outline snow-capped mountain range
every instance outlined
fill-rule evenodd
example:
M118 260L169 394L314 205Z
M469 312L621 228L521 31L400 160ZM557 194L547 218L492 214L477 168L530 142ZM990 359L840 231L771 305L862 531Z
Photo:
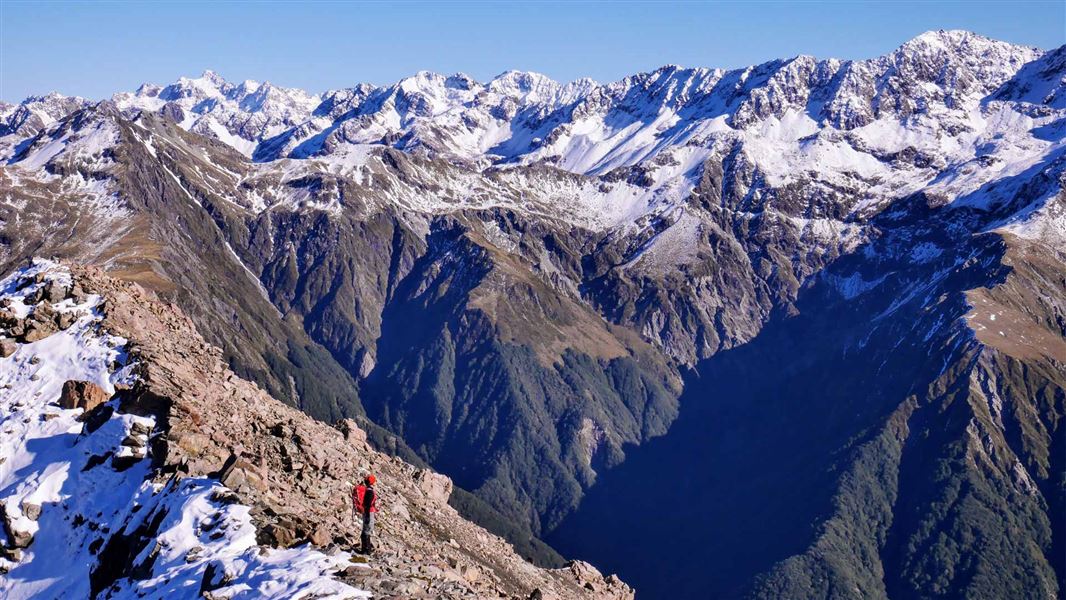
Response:
M706 145L706 139L723 130L754 131L798 141L827 126L840 131L858 130L880 120L909 121L909 127L928 127L931 137L942 133L955 138L980 129L971 116L981 110L980 102L1013 77L1020 67L1041 55L1040 50L994 41L964 31L925 33L883 58L861 61L819 60L807 55L731 71L670 66L601 86L588 79L561 85L540 74L509 71L484 84L462 74L447 76L424 71L386 87L363 85L316 95L253 81L230 84L211 71L164 87L144 85L135 93L118 94L112 99L123 111L164 111L187 129L215 137L260 160L328 154L344 144L380 144L492 164L524 163L546 160L573 172L600 174L654 157L662 149L689 144ZM1055 95L1057 88L1048 91L1059 109L1066 100Z
M571 172L639 183L641 188L614 194L635 199L601 198L590 212L612 225L643 214L656 203L647 190L669 184L677 198L689 193L706 158L739 150L775 188L808 178L829 190L845 188L860 192L859 210L921 190L956 198L988 181L1023 171L1062 145L1058 123L1066 109L1061 50L1046 53L960 31L924 33L885 57L861 61L819 60L807 55L731 71L669 66L603 86L584 79L563 85L535 73L507 72L484 84L461 74L445 76L425 71L386 87L363 85L318 94L251 81L231 84L212 72L164 86L145 84L135 92L116 94L111 101L126 117L146 112L163 114L188 131L215 138L257 162L312 158L349 167L374 147L391 147L476 168L547 164ZM92 102L52 94L5 106L0 116L9 140L21 140L44 131L51 123ZM30 155L8 150L9 161L18 164Z

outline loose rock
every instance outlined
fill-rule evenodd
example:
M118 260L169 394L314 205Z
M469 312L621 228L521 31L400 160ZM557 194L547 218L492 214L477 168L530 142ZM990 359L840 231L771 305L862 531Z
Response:
M71 380L64 383L59 401L60 406L65 409L83 408L87 412L109 400L109 395L98 385L92 382Z

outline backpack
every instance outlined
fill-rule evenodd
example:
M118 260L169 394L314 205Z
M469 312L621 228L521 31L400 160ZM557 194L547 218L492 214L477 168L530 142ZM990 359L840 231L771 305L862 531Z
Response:
M353 489L352 497L353 505L358 513L363 513L367 512L367 508L365 505L365 497L368 489L366 485L360 484ZM371 504L368 511L372 513L377 512L376 504L377 496L374 492L371 499Z

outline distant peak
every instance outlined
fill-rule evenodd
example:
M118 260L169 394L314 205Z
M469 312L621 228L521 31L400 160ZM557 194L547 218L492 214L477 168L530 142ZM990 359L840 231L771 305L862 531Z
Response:
M990 38L966 30L935 30L925 32L906 42L884 58L921 57L943 55L953 60L963 60L974 64L997 65L1006 65L1008 69L1018 68L1019 64L1032 60L1044 52L1039 48L1011 43Z
M468 90L473 88L478 85L478 82L473 78L465 73L459 72L447 77L445 83L446 87L454 89Z
M443 80L446 78L439 73L427 70L419 70L412 76L406 79L430 81L438 81Z
M447 79L444 76L438 73L426 70L420 70L413 75L400 80L396 85L400 89L406 92L417 92L424 93L443 85Z
M655 70L654 73L670 73L682 70L683 68L681 65L672 63L663 65Z
M533 71L524 71L511 69L503 72L496 76L493 80L520 80L525 79L546 80L550 80L549 76Z
M527 92L539 87L558 87L557 83L547 76L540 73L530 71L508 70L494 77L490 82L488 86L494 89L513 89L518 91Z
M979 44L1012 46L1012 44L997 41L966 30L941 30L927 31L904 43L899 49L904 51L922 47L937 47L950 50L957 51L968 45Z
M137 95L156 95L161 90L161 86L154 84L145 82L141 84L134 93Z
M226 83L226 80L220 75L216 72L210 69L205 69L199 78L202 79L207 80L217 85L220 85Z
M199 77L188 77L182 76L177 79L176 84L183 87L193 86L205 90L218 90L227 85L226 80L215 71L209 69L202 72Z
M42 95L35 95L25 98L20 104L26 104L50 102L69 100L82 101L83 99L77 96L66 96L54 90Z

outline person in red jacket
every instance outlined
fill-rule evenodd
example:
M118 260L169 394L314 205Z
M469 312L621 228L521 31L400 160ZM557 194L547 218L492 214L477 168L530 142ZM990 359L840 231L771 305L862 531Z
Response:
M353 508L356 513L360 514L362 519L361 552L365 554L370 554L374 551L371 537L374 527L377 495L373 486L377 482L374 475L368 474L362 483L353 489Z

